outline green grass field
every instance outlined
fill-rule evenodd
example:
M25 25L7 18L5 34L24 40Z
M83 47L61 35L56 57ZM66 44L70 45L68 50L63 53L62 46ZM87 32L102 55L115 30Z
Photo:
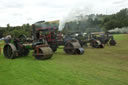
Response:
M103 49L85 48L85 52L84 55L68 55L64 53L63 49L58 49L57 51L51 59L43 61L35 60L33 56L30 54L29 56L25 57L18 58L13 60L7 59L2 55L0 57L0 85L128 85L128 35L126 34L124 35L116 35L115 38L118 44L115 46L109 47L111 46L107 46Z

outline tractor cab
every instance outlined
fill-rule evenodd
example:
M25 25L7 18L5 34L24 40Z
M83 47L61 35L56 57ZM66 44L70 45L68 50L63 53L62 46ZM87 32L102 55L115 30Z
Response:
M48 43L48 45L52 48L53 52L55 52L57 48L57 40L56 42L57 38L56 40L57 36L55 32L57 29L55 25L48 22L42 21L38 21L40 22L36 22L36 23L32 25L32 31L33 35L32 33L34 40L39 41L40 40L41 41L42 40Z
M33 36L37 40L40 39L41 37L42 39L45 38L46 36L49 36L50 38L53 38L55 34L54 34L54 32L56 29L53 25L50 25L48 22L45 22L45 21L36 22L35 24L32 25L32 32L35 35ZM42 37L43 37L43 38Z

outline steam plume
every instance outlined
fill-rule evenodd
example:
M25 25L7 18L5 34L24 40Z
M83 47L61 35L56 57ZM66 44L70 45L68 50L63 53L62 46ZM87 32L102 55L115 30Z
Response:
M109 32L118 33L128 33L128 27L125 27L121 28L116 28L112 30L109 30Z
M78 21L83 19L83 15L84 16L84 20L87 20L89 18L85 15L87 15L91 14L91 8L87 8L90 7L88 3L88 6L81 7L77 8L76 7L71 10L66 17L65 17L61 20L60 20L59 24L60 22L59 27L60 32L64 27L67 22L74 21Z

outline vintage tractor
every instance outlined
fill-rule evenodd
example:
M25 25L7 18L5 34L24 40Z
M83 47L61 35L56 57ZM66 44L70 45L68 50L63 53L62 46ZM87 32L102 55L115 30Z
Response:
M22 35L17 38L13 38L9 39L9 42L5 43L5 45L3 49L4 56L7 58L12 59L23 56L28 56L30 50L33 50L33 57L34 55L36 59L41 60L49 59L51 58L53 54L52 50L49 46L45 41L46 40L40 39L42 40L34 40L30 38L28 39L23 35Z
M70 52L70 54L83 54L84 53L84 49L82 48L81 47L78 41L75 41L67 39L67 40L62 37L60 31L59 33L55 32L57 31L57 28L56 27L52 25L51 27L47 22L42 21L40 22L35 22L37 23L33 24L32 29L33 27L33 34L32 34L36 40L38 40L42 38L46 40L48 44L51 48L53 52L57 52L56 51L59 45L64 45L64 51L69 54L69 50Z

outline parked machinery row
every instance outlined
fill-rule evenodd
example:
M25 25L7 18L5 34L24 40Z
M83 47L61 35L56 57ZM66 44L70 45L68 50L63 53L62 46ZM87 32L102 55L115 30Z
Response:
M41 60L50 59L52 56L54 54L52 53L56 51L59 45L64 45L64 49L65 53L70 54L83 54L84 52L84 50L79 43L79 41L74 39L68 40L67 41L61 40L56 39L58 38L56 34L55 33L55 29L57 28L51 27L47 27L45 23L45 22L41 21L43 22L38 22L32 25L32 37L30 38L28 38L24 35L22 35L16 38L10 38L6 40L5 41L6 44L5 45L3 49L4 56L7 58L12 59L23 56L28 56L28 55L31 49L32 51L33 49L33 53L32 55L37 59Z
M3 49L4 56L8 58L13 59L22 56L28 56L30 50L33 50L33 56L35 56L35 58L40 60L49 59L51 58L54 52L56 52L57 48L61 45L65 46L64 47L63 50L64 48L65 53L70 54L82 54L84 53L84 49L81 47L85 46L83 45L88 46L89 43L91 47L96 48L104 48L105 45L108 44L111 46L115 46L116 45L116 41L115 41L113 36L108 33L88 33L90 34L82 33L72 33L66 34L64 37L62 33L57 33L56 31L58 30L54 27L56 26L49 26L46 22L42 21L39 22L37 22L32 25L32 29L31 38L28 38L24 35L22 35L16 38L10 38L6 40L5 39L6 43Z
M12 38L6 42L6 43L3 49L4 56L7 58L12 59L23 56L28 56L28 55L31 49L32 51L33 49L33 57L34 55L36 59L38 59L42 60L51 58L53 54L52 50L47 43L41 41L37 41L30 39L26 40L26 37L23 35L17 38Z
M113 36L109 33L99 32L94 32L96 33L91 33L83 35L83 33L78 33L76 37L75 35L75 38L78 39L82 47L83 46L85 45L86 47L88 43L89 43L91 47L96 48L104 48L105 45L115 46L116 44L116 42Z

